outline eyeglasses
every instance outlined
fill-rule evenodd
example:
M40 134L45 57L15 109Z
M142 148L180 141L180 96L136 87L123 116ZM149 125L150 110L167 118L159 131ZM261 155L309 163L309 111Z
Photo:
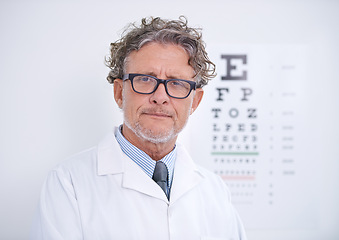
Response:
M129 80L131 81L132 89L136 92L142 94L150 94L154 93L157 89L160 83L164 84L166 92L170 97L179 99L183 99L188 97L192 90L196 90L196 82L187 80L177 79L171 79L165 80L159 79L153 76L142 74L126 74L122 76L124 81Z

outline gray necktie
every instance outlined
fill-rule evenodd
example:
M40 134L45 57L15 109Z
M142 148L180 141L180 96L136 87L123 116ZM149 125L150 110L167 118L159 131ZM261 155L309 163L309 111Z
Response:
M162 188L168 198L167 191L168 173L168 171L166 166L163 162L159 161L157 161L153 175L152 179Z

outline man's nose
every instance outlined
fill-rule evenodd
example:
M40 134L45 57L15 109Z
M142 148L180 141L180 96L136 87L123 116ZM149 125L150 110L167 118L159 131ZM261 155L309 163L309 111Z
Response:
M153 103L160 104L164 104L169 102L169 97L166 91L165 86L163 83L160 83L158 87L154 93L152 94L150 99Z

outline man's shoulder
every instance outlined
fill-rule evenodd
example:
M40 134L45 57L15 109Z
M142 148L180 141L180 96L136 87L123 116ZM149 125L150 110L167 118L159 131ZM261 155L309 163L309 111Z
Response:
M205 184L212 185L216 188L225 189L228 191L227 187L225 183L221 177L207 168L203 166L198 164L193 160L188 152L182 144L177 144L178 148L178 152L182 160L183 158L185 162L188 163L202 176L204 180L203 181Z
M96 167L99 154L100 156L99 152L103 152L107 150L108 149L113 149L115 141L114 134L111 132L109 132L95 145L89 148L88 148L76 153L69 156L59 163L55 168L56 169L69 169L67 170L86 168L91 168Z
M184 145L179 143L177 144L178 150L179 155L180 153L181 158L185 159L185 161L190 163L205 179L209 181L213 181L219 184L224 185L223 181L220 176L213 172L207 168L201 165L197 164L186 149Z
M202 186L205 186L203 187L212 193L210 194L217 193L223 195L229 202L231 197L230 191L227 185L224 180L220 176L213 172L202 166L197 165L197 168L203 177Z
M57 165L56 166L53 170L62 171L62 170L67 171L71 171L78 170L86 168L90 168L95 164L97 157L97 146L93 146L95 147L92 147L71 155L66 158Z
M207 168L197 164L197 168L199 172L203 175L205 179L214 182L216 184L221 184L223 186L225 185L224 182L220 176L208 169Z

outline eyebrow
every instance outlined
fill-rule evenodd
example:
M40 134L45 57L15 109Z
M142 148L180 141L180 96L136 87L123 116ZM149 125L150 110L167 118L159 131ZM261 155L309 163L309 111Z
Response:
M172 75L170 75L166 77L168 78L166 79L184 79L188 80L189 79L178 77L176 77ZM153 72L145 72L147 73L142 73L144 74L156 77L157 78L158 78L156 74ZM193 76L192 78L194 78Z

